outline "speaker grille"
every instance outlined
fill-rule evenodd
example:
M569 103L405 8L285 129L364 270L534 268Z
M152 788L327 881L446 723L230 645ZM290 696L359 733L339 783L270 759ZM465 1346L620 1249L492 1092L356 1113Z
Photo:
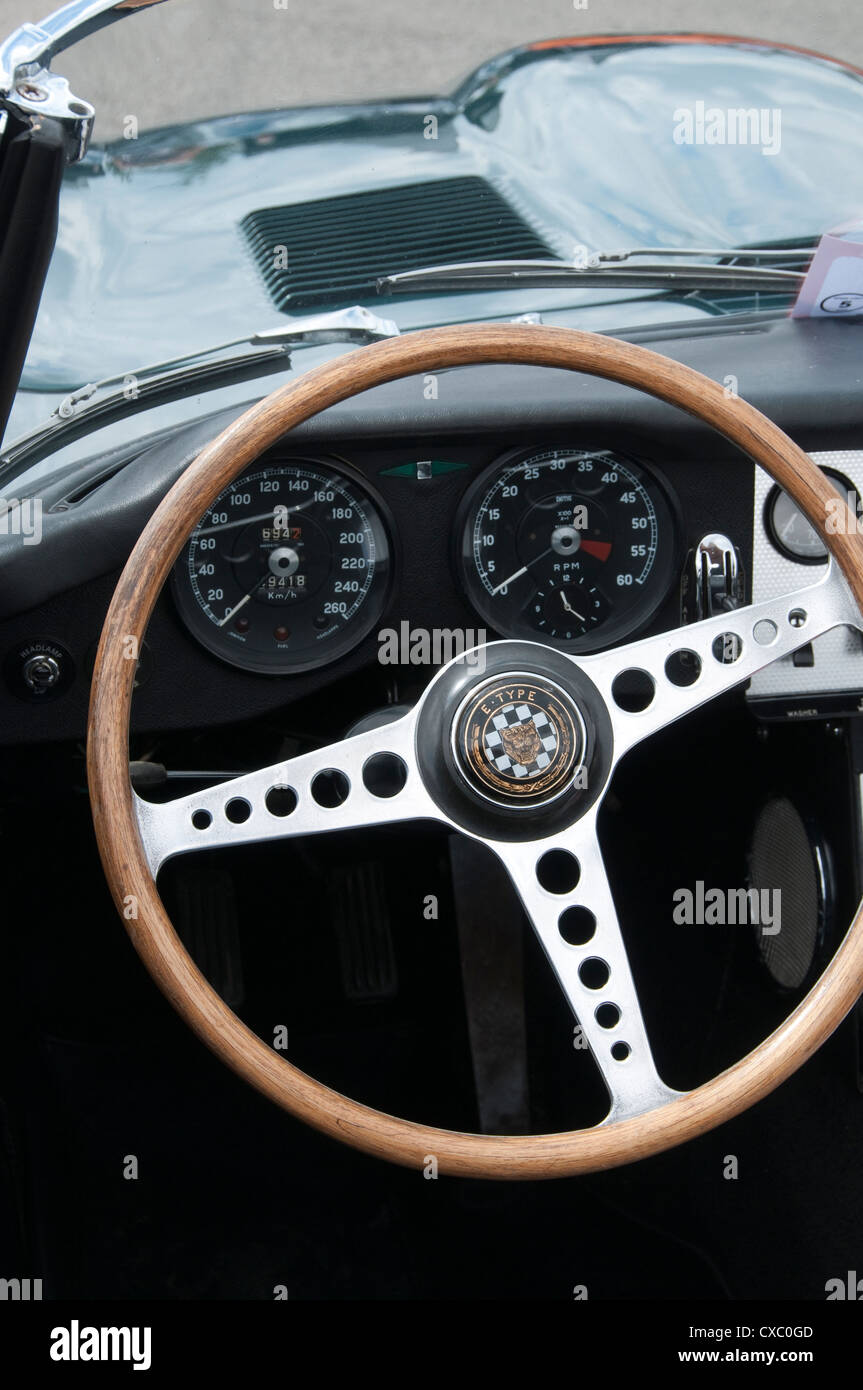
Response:
M816 854L803 821L793 804L787 798L776 798L767 803L759 815L754 828L749 859L749 884L753 889L781 892L780 931L766 936L759 925L755 928L757 946L763 962L776 984L786 989L797 989L803 984L813 964L824 910L822 887L816 864Z

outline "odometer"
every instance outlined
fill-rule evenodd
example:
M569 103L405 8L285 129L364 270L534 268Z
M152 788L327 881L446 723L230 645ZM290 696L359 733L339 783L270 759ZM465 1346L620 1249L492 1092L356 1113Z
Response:
M175 567L172 581L175 598L186 625L206 648L231 664L262 673L294 673L329 663L360 643L381 616L388 587L391 551L381 513L362 482L342 466L319 460L297 459L259 468L233 481L199 522Z
M540 453L521 452L491 467L474 485L463 504L460 565L471 602L496 632L505 637L529 637L566 650L590 650L624 637L648 621L668 591L673 574L676 545L672 508L658 479L634 461L610 451L553 449Z

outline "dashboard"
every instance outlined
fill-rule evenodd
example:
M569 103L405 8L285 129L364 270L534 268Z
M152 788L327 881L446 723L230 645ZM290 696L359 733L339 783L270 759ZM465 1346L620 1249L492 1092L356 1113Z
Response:
M467 473L469 481L454 519L453 565L466 602L497 636L543 641L564 651L592 651L644 627L667 595L679 564L680 505L656 469L608 448L589 448L577 446L508 451L471 479L468 462L418 458L386 470L387 477L427 485L446 474ZM390 595L395 542L393 517L379 490L343 459L274 456L255 465L226 488L196 527L173 571L172 590L179 613L192 636L219 659L248 671L284 675L329 665L357 647L382 619Z
M738 560L740 602L810 582L823 559L762 471L720 437L678 410L613 383L544 368L483 366L441 372L433 395L419 379L394 382L320 414L254 462L198 521L154 610L139 661L132 728L141 732L203 729L267 715L279 721L297 703L312 711L325 690L343 711L344 728L381 704L414 701L460 637L466 647L504 636L540 641L569 652L591 652L637 636L677 627L690 616L694 555L704 536L727 536ZM186 466L242 409L235 406L201 415L201 401L187 424L67 463L39 481L43 533L37 546L0 532L0 739L8 743L85 737L91 668L104 617L123 564L151 512ZM778 320L629 335L722 381L732 365L742 393L859 493L863 484L853 333L839 325ZM800 663L778 663L753 681L750 695L771 717L797 700L814 709L811 694L863 691L863 647L828 633ZM33 662L60 673L45 689L28 686L24 669Z
M753 677L748 692L751 705L762 718L801 719L859 713L863 707L863 644L858 633L849 628L837 628L802 646L799 651L764 668ZM816 580L826 561L825 547L813 530L763 470L756 470L753 527L753 602L768 599ZM812 450L811 457L824 470L863 528L863 449Z

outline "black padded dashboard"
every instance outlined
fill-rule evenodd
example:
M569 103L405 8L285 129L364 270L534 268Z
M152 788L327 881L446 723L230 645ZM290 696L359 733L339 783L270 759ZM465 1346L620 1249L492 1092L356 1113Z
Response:
M461 589L454 557L454 519L462 496L480 470L514 447L616 449L660 470L679 502L682 553L709 530L725 531L739 548L747 572L751 564L754 468L734 447L690 417L642 393L594 378L545 369L501 366L454 369L439 374L435 399L417 377L380 387L311 419L279 447L280 456L342 458L368 479L389 508L394 528L395 576L382 626L466 628L483 626ZM137 536L165 492L202 447L242 411L235 408L192 421L186 427L56 473L38 484L43 508L43 541L29 548L11 534L0 538L0 739L7 744L84 736L92 658L115 581ZM860 447L863 423L863 335L854 324L751 318L627 335L722 382L734 377L740 394L776 421L804 448L821 450ZM162 731L211 726L273 712L376 664L376 634L333 665L291 676L264 676L232 668L202 649L183 627L167 590L160 598L147 635L148 658L132 716L138 730ZM8 673L23 645L40 640L59 644L68 655L72 675L61 694L43 702L23 698ZM464 468L427 480L391 475L384 470L430 456L458 459ZM680 621L676 585L646 630L661 630Z

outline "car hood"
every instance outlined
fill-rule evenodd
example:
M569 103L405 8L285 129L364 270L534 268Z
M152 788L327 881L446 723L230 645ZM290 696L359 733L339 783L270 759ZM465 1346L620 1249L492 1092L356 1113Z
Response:
M25 390L62 389L272 326L304 310L275 300L249 230L257 212L319 203L328 217L322 242L375 241L375 199L367 204L366 222L343 221L344 199L447 182L450 188L491 186L521 226L553 256L571 258L575 247L751 245L814 235L863 214L863 75L838 62L774 45L683 36L544 43L502 55L472 74L451 96L231 116L163 129L93 148L83 163L70 169L64 182L58 238L23 382ZM622 290L519 291L382 299L369 289L317 304L364 302L397 320L402 329L541 311L548 322L565 309L580 309L580 326L611 328L702 313L700 306ZM742 109L756 113L764 140L746 144L708 143L704 115ZM427 261L454 260L445 237ZM689 111L691 143L680 138Z

